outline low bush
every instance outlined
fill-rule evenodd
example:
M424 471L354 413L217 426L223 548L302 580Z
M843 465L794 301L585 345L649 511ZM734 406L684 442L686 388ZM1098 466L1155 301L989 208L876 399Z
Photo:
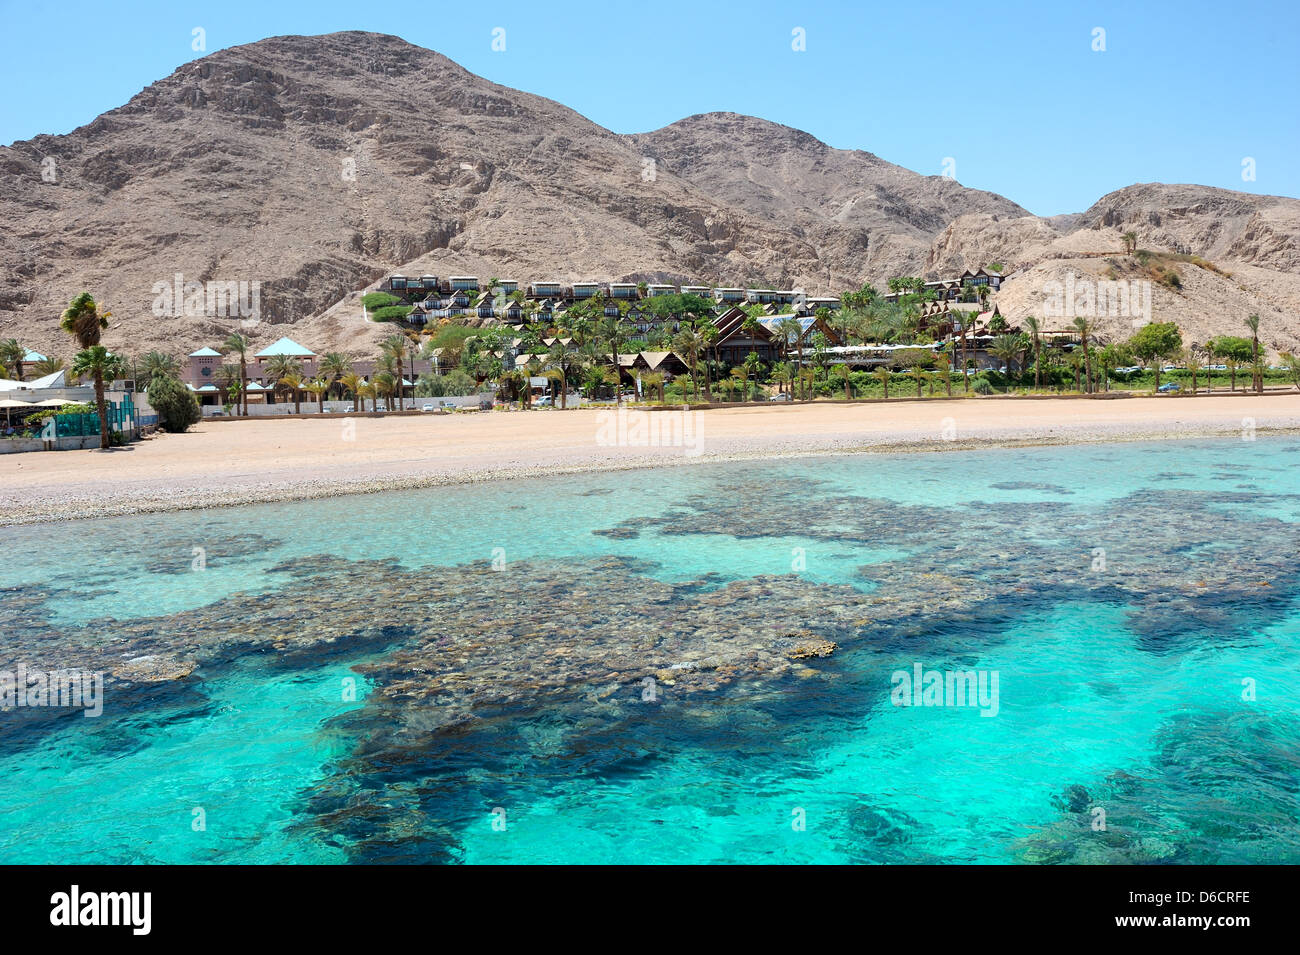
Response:
M181 433L200 420L201 414L196 396L183 384L177 379L166 376L155 376L150 383L147 393L149 404L157 411L160 425L167 431L173 433Z
M388 305L374 310L370 313L373 320L378 322L401 321L405 320L410 314L412 310L412 306L402 305Z

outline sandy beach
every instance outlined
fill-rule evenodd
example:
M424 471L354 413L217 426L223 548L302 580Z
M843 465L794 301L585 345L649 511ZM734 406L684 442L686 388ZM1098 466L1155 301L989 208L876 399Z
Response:
M183 435L160 434L114 451L40 452L0 456L0 525L241 504L535 475L789 455L883 451L950 451L988 447L1242 435L1252 418L1256 432L1300 431L1300 393L1253 396L1028 399L1022 398L936 399L719 408L696 412L686 421L679 412L642 412L619 427L617 419L594 408L442 415L205 421ZM655 427L665 436L686 439L672 446L646 446Z

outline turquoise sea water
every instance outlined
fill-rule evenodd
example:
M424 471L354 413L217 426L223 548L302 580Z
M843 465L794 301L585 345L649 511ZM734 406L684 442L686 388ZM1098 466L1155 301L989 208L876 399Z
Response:
M0 711L0 862L916 862L1061 863L1300 862L1300 441L1262 437L1257 439L777 460L575 476L0 530L7 559L0 564L0 669L75 667L109 673L102 717L55 709ZM917 667L998 675L997 708L893 705L893 675Z

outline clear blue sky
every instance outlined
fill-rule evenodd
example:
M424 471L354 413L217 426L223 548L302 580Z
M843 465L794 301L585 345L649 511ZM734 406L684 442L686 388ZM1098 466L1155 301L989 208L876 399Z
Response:
M1191 182L1261 193L1300 197L1300 5L1297 0L1087 3L943 2L865 3L491 3L222 2L60 3L2 1L0 143L72 130L202 54L191 49L195 26L206 30L207 52L275 35L360 29L393 34L441 52L490 80L555 99L619 133L651 130L693 113L721 110L749 113L806 130L835 147L863 149L925 174L941 174L949 156L959 182L1003 194L1042 216L1082 210L1106 192L1138 181ZM492 30L505 28L505 51L492 50ZM1256 180L1242 181L1244 158L1255 160ZM806 51L792 50L794 28L804 30ZM1093 51L1095 27L1105 29L1105 51Z

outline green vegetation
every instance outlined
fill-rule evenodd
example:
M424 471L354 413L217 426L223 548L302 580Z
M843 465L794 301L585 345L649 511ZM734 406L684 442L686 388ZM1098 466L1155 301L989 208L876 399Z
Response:
M374 310L370 313L373 321L379 322L402 321L406 320L413 310L413 306L403 305L388 305Z
M402 300L396 296L386 292L377 291L364 294L361 300L364 309L369 312L373 312L377 309L393 305L400 304Z
M22 380L26 350L16 339L11 338L0 342L0 374L12 368L12 375L15 380Z
M239 355L238 368L238 392L242 394L242 412L245 417L248 413L247 404L247 389L248 381L246 361L248 351L251 347L246 337L238 333L233 333L228 336L223 345L223 352L227 354L234 352Z
M81 350L77 355L71 370L74 376L83 377L87 374L93 377L101 435L101 450L108 450L112 443L106 411L104 383L106 377L110 382L124 369L121 360L110 354L99 344L102 331L108 327L111 312L101 311L89 292L82 292L73 299L60 317L60 328L76 340Z
M150 381L147 393L149 404L157 411L161 426L170 433L181 433L200 420L201 414L196 396L182 383L176 378L165 375L155 375Z
M459 368L454 368L444 374L436 375L422 375L416 382L415 393L416 397L430 397L461 396L473 394L477 389L476 383L471 375Z

